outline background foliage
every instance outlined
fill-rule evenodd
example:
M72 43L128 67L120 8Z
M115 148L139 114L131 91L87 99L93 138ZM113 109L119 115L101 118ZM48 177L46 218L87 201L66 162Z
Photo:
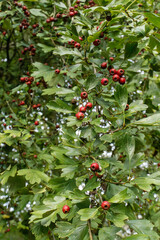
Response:
M1 184L0 193L0 239L26 239L47 240L51 239L88 240L117 240L121 239L130 240L158 240L160 235L160 172L158 168L160 164L160 154L159 150L160 136L160 76L160 15L158 11L160 4L155 0L144 1L140 0L98 0L90 1L80 0L80 5L73 1L31 0L23 1L2 0L0 4L0 106L1 110L0 155ZM113 81L108 70L112 68L125 70L126 83L122 85ZM93 108L85 113L85 118L81 121L76 118L75 114L79 111L79 107L87 102L93 103ZM101 173L94 174L90 169L90 165L95 161L101 166ZM109 201L111 205L110 209L106 211L101 208L101 203L105 200ZM62 212L62 207L66 204L70 206L70 211L67 215ZM109 84L105 86L101 85L101 79L105 77L109 78ZM69 8L76 5L74 17L69 16ZM86 91L89 99L83 100L80 96L82 91ZM80 48L76 48L69 43L74 40L80 44ZM107 69L101 69L102 62L107 62ZM93 43L96 39L100 39L100 43L97 47ZM59 74L54 73L56 69L60 70ZM129 104L129 110L125 110L127 104Z

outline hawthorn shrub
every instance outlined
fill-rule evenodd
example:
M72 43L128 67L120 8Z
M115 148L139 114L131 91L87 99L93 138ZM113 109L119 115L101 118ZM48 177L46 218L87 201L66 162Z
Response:
M0 239L33 240L56 240L60 239L77 240L158 240L160 235L160 172L158 168L160 164L160 79L159 75L160 69L160 3L155 0L116 0L77 0L72 1L32 0L21 1L3 0L0 4L0 104L1 111L0 154L1 185L0 192Z

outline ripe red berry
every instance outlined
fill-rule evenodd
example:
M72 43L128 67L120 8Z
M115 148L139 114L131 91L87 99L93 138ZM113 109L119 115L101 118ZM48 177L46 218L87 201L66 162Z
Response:
M121 79L120 77L119 83L122 85L124 85L126 81L126 79L122 77Z
M97 46L102 42L98 39L97 39L93 42L94 46Z
M4 31L2 33L4 37L6 35L6 31Z
M101 84L105 86L106 85L108 84L109 80L107 78L103 78L102 80L101 78Z
M114 61L114 58L112 57L108 58L111 60L109 61Z
M38 108L37 107L37 105L35 104L31 107L34 109Z
M77 43L73 40L70 41L71 45L75 45L73 44Z
M40 82L37 82L36 85L39 86Z
M69 213L70 209L71 208L67 205L64 205L62 209L62 210L64 214Z
M6 127L6 123L3 123L3 126Z
M81 37L79 37L79 40L83 41L83 38Z
M82 107L84 106L80 107L80 112L85 113L86 111L86 107Z
M82 99L86 99L88 96L87 92L81 92L81 97Z
M28 9L26 8L28 7L24 6L22 7L23 11L26 11Z
M69 12L69 16L72 17L75 15L75 12Z
M25 77L21 77L20 80L21 82L25 82Z
M39 125L39 121L35 121L34 125L35 123L35 125Z
M21 100L20 105L25 105L25 103L26 102L22 101Z
M123 69L119 69L117 72L118 75L121 76L123 75L125 71Z
M101 65L102 70L103 69L107 68L107 62L103 62Z
M85 115L81 112L78 112L76 115L77 119L79 120L83 120L84 116Z
M127 104L125 110L126 112L129 108L129 104Z
M34 158L37 158L37 155L34 155Z
M85 107L87 110L90 110L92 107L93 106L91 102L88 102Z
M120 80L120 76L117 74L115 74L115 76L114 74L112 78L114 82L116 82Z
M59 74L60 72L59 68L58 70L57 68L55 71L56 74Z
M75 43L74 46L74 47L78 49L82 46L78 43Z
M113 69L109 69L111 70L109 71L111 75L115 75L117 73L116 69L112 68Z
M71 7L69 8L70 12L74 12L74 7Z
M37 107L41 107L41 104L37 104Z
M108 210L110 207L110 203L107 201L103 201L101 205L101 206L104 210Z
M96 171L99 170L99 164L95 162L96 163L92 163L90 167L92 171Z
M77 0L76 3L79 4L80 2L80 0Z
M50 21L54 21L56 19L54 17L50 17Z
M51 23L49 22L51 21L49 17L46 21L47 23Z
M158 163L158 167L160 167L160 163Z
M61 16L60 12L59 14L58 12L56 15L57 18L60 18Z
M19 58L18 61L21 62L23 61L23 58Z

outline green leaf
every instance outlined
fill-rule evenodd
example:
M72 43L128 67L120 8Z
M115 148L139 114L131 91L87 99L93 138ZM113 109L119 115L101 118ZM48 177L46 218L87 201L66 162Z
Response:
M115 99L119 105L122 109L123 111L126 107L126 106L128 99L128 95L126 87L122 87L121 85L117 85L116 88L115 95L114 93Z
M125 189L115 195L109 200L108 201L112 203L121 203L128 199L130 199L132 197L130 193L127 192L127 189Z
M124 149L129 158L129 162L131 160L134 154L135 148L135 139L132 135L131 137L130 134L126 134L124 138L124 143L123 141Z
M1 183L2 185L6 184L9 178L10 177L14 177L16 174L17 170L17 166L15 165L12 169L10 165L3 173L2 172L0 177Z
M126 42L125 49L125 59L131 58L135 56L139 51L138 46L138 42L128 42L127 44Z
M90 179L88 181L83 190L84 191L91 191L96 188L100 186L100 182L98 180L97 182L97 177L95 176Z
M138 233L140 234L144 234L148 236L150 238L148 239L153 239L158 240L159 238L158 234L157 233L153 231L153 227L154 227L152 223L148 220L145 219L141 220L131 220L126 223L134 230Z
M70 94L74 94L74 91L70 89L59 87L61 88L54 87L52 88L44 89L43 92L42 96L43 95L50 95L55 94L59 96L65 96Z
M150 239L147 235L141 234L137 234L126 238L123 239L125 240L150 240Z
M149 12L145 12L143 13L146 18L147 16L147 21L151 22L153 25L159 28L160 28L160 17L157 15L153 13Z
M40 183L41 181L48 182L50 179L46 174L41 171L34 169L22 169L18 171L18 175L21 176L25 175L26 180L27 180L32 184L36 183Z
M159 126L160 124L160 113L156 113L156 114L150 116L146 118L144 118L138 121L131 123L133 124L143 126Z
M100 229L98 235L99 239L104 240L115 240L117 235L116 234L119 230L120 229L114 226L109 226L111 227L104 227Z
M152 176L149 177L144 178L146 177L141 177L135 179L135 181L134 179L132 183L138 185L140 189L142 189L146 191L150 191L152 188L151 186L152 184L157 185L159 186L160 184L160 180L158 179L149 178Z
M54 2L54 4L60 8L67 9L66 5L62 2L58 3L59 2Z
M46 18L47 17L43 12L42 14L41 9L32 9L34 8L30 9L30 11L32 15Z
M36 63L33 63L33 67L34 65L38 70L39 71L34 71L32 74L32 76L38 78L42 77L44 78L46 82L50 82L52 79L54 75L55 74L53 69L50 68L50 67L38 62L34 62Z
M47 107L51 110L55 110L57 112L67 113L71 113L73 112L70 106L63 101L58 98L54 101L52 101L47 104Z
M79 50L75 49L73 50L60 46L58 46L53 52L53 54L58 55L64 56L65 55L70 55L75 56L82 57L82 56Z
M54 232L59 235L60 238L65 238L71 235L75 230L75 229L74 225L68 222L66 222L60 221L62 222L57 222L56 225L57 227Z
M85 88L88 90L90 90L96 87L96 85L100 82L99 78L97 78L93 73L91 76L90 74L85 83Z
M41 50L45 53L46 53L50 52L54 50L54 47L48 46L44 44L38 43L37 45L43 49Z
M95 218L98 213L98 209L92 208L84 208L86 209L82 209L78 211L78 213L81 217L81 221L86 221L90 219Z

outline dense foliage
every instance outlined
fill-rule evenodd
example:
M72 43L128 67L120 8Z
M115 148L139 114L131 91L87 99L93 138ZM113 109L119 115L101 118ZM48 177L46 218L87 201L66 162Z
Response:
M28 0L24 1L2 0L0 4L0 105L1 112L0 117L1 122L0 129L0 179L1 183L0 194L0 239L21 240L29 239L44 240L57 239L80 240L158 240L160 236L160 169L160 127L160 15L158 11L160 4L159 0L62 0Z

